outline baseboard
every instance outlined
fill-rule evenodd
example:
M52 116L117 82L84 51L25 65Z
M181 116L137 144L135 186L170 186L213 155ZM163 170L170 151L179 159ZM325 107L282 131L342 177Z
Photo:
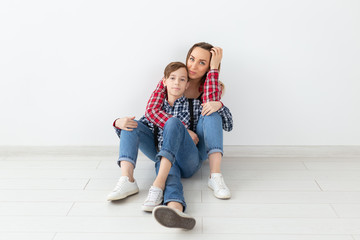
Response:
M360 145L334 146L321 146L317 145L307 146L278 146L248 146L232 145L224 146L224 155L230 157L236 157L234 156L243 157L360 157Z
M260 146L228 145L224 145L224 156L227 157L360 157L360 145L325 146L279 146L281 145L273 146L268 145L266 146ZM41 155L70 155L74 156L78 155L101 156L109 155L116 156L118 153L118 146L0 146L0 157L8 156Z

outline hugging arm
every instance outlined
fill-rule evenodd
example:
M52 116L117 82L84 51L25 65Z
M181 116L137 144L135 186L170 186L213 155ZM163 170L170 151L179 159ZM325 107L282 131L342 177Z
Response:
M164 85L163 86L163 81L161 80L154 91L151 95L146 107L145 115L147 119L158 127L163 129L167 120L171 118L172 116L173 115L166 113L163 109L162 111L162 106L166 97L166 89Z

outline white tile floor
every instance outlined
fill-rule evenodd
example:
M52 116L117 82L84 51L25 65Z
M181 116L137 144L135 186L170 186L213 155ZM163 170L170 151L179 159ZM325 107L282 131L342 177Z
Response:
M113 188L121 172L116 165L117 148L105 148L89 151L85 148L33 148L19 149L1 147L0 152L0 240L22 239L51 240L66 240L171 239L209 239L278 240L360 240L360 156L312 157L265 157L237 157L233 148L230 156L223 158L223 174L234 196L229 200L220 200L215 198L207 187L207 178L210 167L206 161L201 169L193 178L183 180L185 195L188 205L187 212L196 218L197 224L193 231L186 231L165 228L156 223L150 214L141 211L140 207L154 178L153 163L141 155L135 173L140 189L140 193L125 200L112 203L106 201L106 196Z

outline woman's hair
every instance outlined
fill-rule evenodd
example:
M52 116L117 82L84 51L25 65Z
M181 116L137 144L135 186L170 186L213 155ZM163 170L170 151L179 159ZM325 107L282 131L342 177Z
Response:
M204 42L200 42L195 44L189 49L186 59L186 65L189 59L192 52L196 47L199 47L210 52L210 59L211 59L212 53L210 51L214 46L208 43ZM225 90L225 86L220 80L219 83L221 85L222 91L222 95L223 95ZM202 85L203 85L206 79L207 75L207 73L202 77L201 84ZM219 64L219 66L218 70L220 71L220 65L222 64Z
M185 68L185 69L188 75L188 71L187 68L185 64L181 62L172 62L170 63L166 66L166 67L164 71L164 77L167 78L169 77L172 72L176 71L181 68Z

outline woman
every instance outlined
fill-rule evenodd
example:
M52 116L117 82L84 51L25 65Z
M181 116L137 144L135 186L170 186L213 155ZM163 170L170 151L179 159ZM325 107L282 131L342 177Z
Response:
M194 114L194 120L196 128L192 128L197 132L190 132L191 137L197 145L203 159L209 158L210 174L208 181L209 188L213 190L216 198L223 199L227 199L231 197L230 191L225 183L221 173L221 165L223 150L223 141L222 128L227 131L232 130L232 120L223 118L224 114L219 117L218 111L223 111L223 105L220 101L222 93L223 86L218 80L218 76L222 54L222 49L218 47L214 47L210 44L204 42L200 42L192 46L188 52L186 62L190 80L190 85L185 92L185 97L191 99L197 99L201 98L203 108L201 114ZM163 128L167 120L172 117L160 109L166 97L166 92L161 80L156 89L151 96L148 102L145 115L149 121L161 128Z

